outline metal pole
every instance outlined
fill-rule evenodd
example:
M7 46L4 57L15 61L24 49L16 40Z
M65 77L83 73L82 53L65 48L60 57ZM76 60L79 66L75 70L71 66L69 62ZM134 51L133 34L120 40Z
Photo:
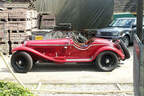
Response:
M141 42L143 39L143 30L142 32L143 24L143 0L137 0L137 34Z

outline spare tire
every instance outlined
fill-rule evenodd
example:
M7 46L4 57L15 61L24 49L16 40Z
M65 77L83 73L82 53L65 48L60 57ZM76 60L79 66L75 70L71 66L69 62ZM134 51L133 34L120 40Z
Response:
M130 58L130 54L128 48L124 43L121 39L119 43L125 55L125 59L129 59Z

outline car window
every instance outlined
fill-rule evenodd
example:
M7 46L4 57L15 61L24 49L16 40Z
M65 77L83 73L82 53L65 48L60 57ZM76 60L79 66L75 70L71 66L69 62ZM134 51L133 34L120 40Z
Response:
M115 27L132 27L130 26L136 22L136 20L134 19L118 19L115 23L114 22L112 26Z

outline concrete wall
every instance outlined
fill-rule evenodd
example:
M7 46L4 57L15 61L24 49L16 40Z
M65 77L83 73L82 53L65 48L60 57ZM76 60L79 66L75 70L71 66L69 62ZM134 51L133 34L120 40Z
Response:
M138 0L114 0L114 5L115 3L114 8L114 12L136 12L136 1Z

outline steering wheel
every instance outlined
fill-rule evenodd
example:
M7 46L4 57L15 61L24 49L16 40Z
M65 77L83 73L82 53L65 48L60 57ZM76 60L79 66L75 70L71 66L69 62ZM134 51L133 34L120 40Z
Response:
M79 33L76 37L76 40L80 43L84 43L88 40L81 35Z

